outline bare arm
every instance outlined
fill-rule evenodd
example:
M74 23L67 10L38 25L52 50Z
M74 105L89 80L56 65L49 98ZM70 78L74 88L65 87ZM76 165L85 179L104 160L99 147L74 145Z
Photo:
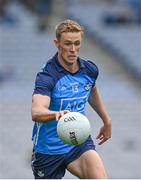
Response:
M104 125L100 130L99 135L98 133L97 139L101 140L100 141L99 145L103 143L111 137L111 119L108 113L107 112L101 97L99 91L95 85L91 91L88 101L91 106L97 113L101 118L104 124Z
M62 111L52 111L48 109L50 104L50 97L45 95L36 94L32 96L32 120L38 122L47 122L47 121L56 119L57 120L66 113L70 111L66 110Z

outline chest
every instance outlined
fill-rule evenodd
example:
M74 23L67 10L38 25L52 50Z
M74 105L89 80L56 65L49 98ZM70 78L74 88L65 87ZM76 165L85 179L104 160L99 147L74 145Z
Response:
M67 75L63 77L58 81L53 89L52 94L52 98L58 99L63 98L70 98L77 97L88 96L89 93L94 83L95 82L93 78L91 78L88 76L84 74L80 74L82 75L77 76L79 75L74 76L72 75Z
M85 105L87 101L92 87L95 82L95 80L86 75L82 74L78 76L68 75L67 75L63 77L58 81L53 89L51 97L51 109L60 110L67 109L71 111L74 111L83 112L85 108Z

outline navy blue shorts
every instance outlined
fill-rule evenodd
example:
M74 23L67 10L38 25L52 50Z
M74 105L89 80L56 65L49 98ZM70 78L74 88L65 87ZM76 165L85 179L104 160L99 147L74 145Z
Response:
M65 154L59 155L54 155L42 154L37 152L33 152L32 159L32 168L35 179L62 179L65 174L66 169L68 164L77 159L85 152L88 150L95 150L95 146L91 138L87 138L89 139L84 143L80 145L76 146L69 152Z

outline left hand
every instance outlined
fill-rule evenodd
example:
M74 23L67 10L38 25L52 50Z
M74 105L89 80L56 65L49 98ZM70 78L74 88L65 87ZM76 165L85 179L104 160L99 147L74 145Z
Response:
M103 124L105 125L101 128L99 133L97 137L95 138L98 139L101 141L97 144L101 145L102 144L110 138L111 138L111 130L112 132L111 128L112 130L111 126L111 122L107 124Z

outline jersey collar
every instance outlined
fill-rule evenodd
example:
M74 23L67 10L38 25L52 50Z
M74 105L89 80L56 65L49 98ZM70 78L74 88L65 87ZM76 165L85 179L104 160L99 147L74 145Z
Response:
M54 55L53 59L55 60L55 64L58 71L60 72L65 70L61 65L59 62L58 57L58 52ZM80 69L85 68L85 66L83 61L79 56L78 59L77 59L80 65Z

